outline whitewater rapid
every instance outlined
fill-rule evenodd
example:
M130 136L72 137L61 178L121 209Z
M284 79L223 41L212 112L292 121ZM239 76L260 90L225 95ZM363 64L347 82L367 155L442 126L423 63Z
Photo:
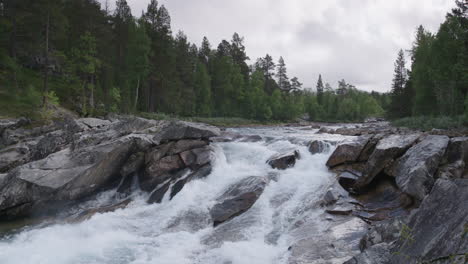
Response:
M342 136L323 134L315 134L316 130L305 128L258 128L256 129L231 129L231 131L245 135L260 135L263 140L256 142L237 142L213 143L215 150L214 165L212 173L204 179L189 182L178 195L170 201L167 196L161 204L146 204L147 195L137 191L133 193L133 200L127 208L108 213L98 214L83 222L75 224L57 224L41 227L36 226L28 227L0 238L0 264L154 264L275 264L290 263L291 246L305 236L320 236L320 232L326 232L320 220L314 221L315 234L299 234L294 231L299 222L305 219L312 219L322 211L313 206L322 198L333 178L333 174L327 170L325 163L331 152L314 155L309 154L306 144L315 138L337 143L347 138ZM264 192L250 210L226 223L214 228L209 213L217 197L221 194L232 184L247 176L269 176L275 178L268 185ZM283 171L274 170L264 162L271 156L292 149L299 150L301 157L293 168ZM100 195L95 199L81 206L85 208L111 203L114 198L115 189Z

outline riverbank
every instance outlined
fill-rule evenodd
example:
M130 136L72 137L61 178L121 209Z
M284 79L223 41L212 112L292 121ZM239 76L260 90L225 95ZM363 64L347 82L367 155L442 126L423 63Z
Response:
M227 260L237 263L251 263L254 257L262 263L324 263L401 263L403 257L410 263L429 261L449 257L460 261L466 241L463 231L468 215L464 200L466 195L468 138L455 133L436 130L427 132L396 128L385 122L362 124L319 124L313 123L256 126L220 129L210 125L174 120L152 120L129 116L108 116L107 119L73 118L58 120L44 126L32 127L27 119L0 120L0 219L6 232L12 234L0 239L0 245L10 254L3 256L12 263L16 256L12 248L24 248L22 237L31 241L42 261L49 260L50 248L40 246L45 238L59 246L64 229L72 234L84 232L85 237L71 235L74 242L96 244L93 226L101 226L107 242L99 245L114 253L94 262L99 263L115 263L115 254L123 258L139 258L133 254L142 250L153 252L150 259L170 263L191 263L193 256L204 263L217 263ZM63 250L66 257L61 263L73 263L87 255L96 255L85 248L82 254L73 249ZM237 262L224 252L226 248L244 256ZM113 228L121 229L123 237L108 236ZM170 251L180 253L179 262L164 253ZM147 233L152 233L151 245L146 245ZM182 248L178 246L185 239L191 243ZM257 252L250 252L249 248L262 248ZM123 251L108 247L125 247ZM127 240L130 235L137 243Z

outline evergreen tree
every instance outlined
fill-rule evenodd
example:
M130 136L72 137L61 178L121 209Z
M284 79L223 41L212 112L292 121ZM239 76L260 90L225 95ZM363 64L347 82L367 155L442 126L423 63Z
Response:
M208 37L204 37L202 42L201 47L199 51L199 58L201 62L205 64L207 67L211 56L211 46L207 38Z
M390 106L389 112L389 116L395 118L399 118L404 117L407 112L409 111L405 110L411 106L406 104L406 100L404 98L405 94L405 90L407 79L404 54L403 50L398 51L398 56L394 65L394 75L392 83L392 88L391 92L392 96L392 102Z
M317 93L317 98L318 104L322 105L323 101L324 86L322 80L321 74L319 74L319 76L316 87Z
M211 79L209 75L206 67L204 63L201 62L197 64L194 80L194 88L196 95L196 114L200 116L210 116L212 107L211 98Z
M281 90L285 91L289 91L291 88L289 81L289 79L287 75L287 71L285 63L283 57L280 57L277 67L277 72L276 76L278 81L278 85Z

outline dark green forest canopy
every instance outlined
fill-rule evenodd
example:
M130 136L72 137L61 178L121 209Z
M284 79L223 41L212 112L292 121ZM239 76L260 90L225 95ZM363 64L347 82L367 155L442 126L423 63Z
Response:
M164 6L153 0L139 18L133 17L129 6L125 0L116 0L116 9L112 12L95 0L0 0L0 115L22 115L41 112L37 110L51 104L59 104L84 116L102 115L109 112L128 113L148 112L153 113L163 113L176 116L237 117L260 120L293 120L307 113L311 120L330 121L359 121L369 117L383 116L390 103L390 97L386 94L363 92L342 79L334 89L320 75L316 90L304 89L298 77L289 77L285 60L281 56L277 61L268 54L256 60L251 60L247 55L243 37L235 32L230 40L224 40L216 46L212 46L206 37L199 46L189 42L184 32L172 33L170 13ZM449 109L457 112L461 109Z
M463 0L456 0L456 6L446 17L436 34L428 32L422 25L417 28L413 45L408 52L411 59L411 66L409 70L405 68L404 52L401 50L395 63L395 70L391 94L392 100L388 113L391 118L399 118L417 116L427 116L438 117L443 116L452 117L464 115L465 123L468 120L468 3Z

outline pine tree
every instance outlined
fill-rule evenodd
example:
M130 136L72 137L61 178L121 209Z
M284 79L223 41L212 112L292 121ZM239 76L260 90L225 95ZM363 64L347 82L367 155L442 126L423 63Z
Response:
M200 116L210 116L212 107L211 98L211 79L209 75L206 67L204 63L198 63L196 69L194 80L194 88L196 96L196 114Z
M317 93L317 101L319 105L321 105L323 104L323 100L324 86L322 80L321 74L319 74L319 76L316 87Z
M407 71L405 67L405 63L404 52L400 49L398 56L394 65L394 77L393 77L391 93L392 95L392 100L389 111L389 116L393 118L401 118L407 113L406 109L411 106L405 104L404 96L405 94L405 88L407 80L407 74L406 76Z
M277 67L277 72L276 76L278 81L279 88L284 91L288 91L291 89L288 76L287 75L287 71L285 63L283 57L280 57Z
M211 46L206 36L203 39L199 52L199 58L201 62L205 64L207 67L211 56Z

